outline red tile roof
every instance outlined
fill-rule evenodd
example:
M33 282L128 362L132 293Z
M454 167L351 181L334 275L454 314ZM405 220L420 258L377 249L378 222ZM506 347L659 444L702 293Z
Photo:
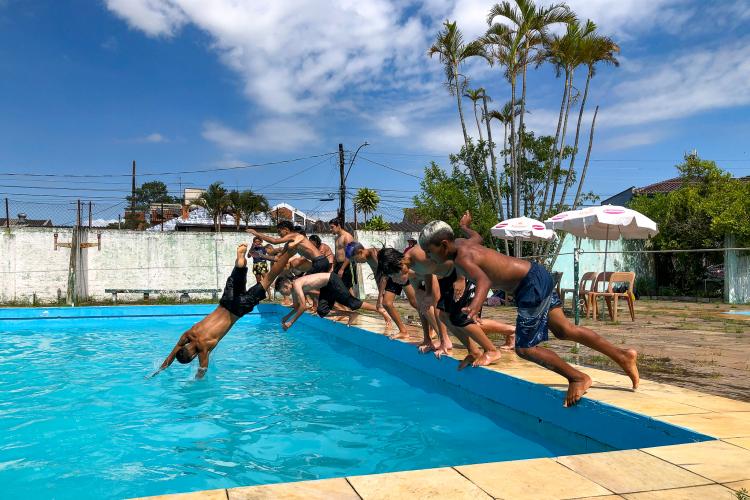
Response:
M634 189L634 194L641 195L645 195L667 193L674 191L682 187L684 180L680 177L676 177L638 188ZM750 176L745 177L737 178L735 179L744 182L750 182Z

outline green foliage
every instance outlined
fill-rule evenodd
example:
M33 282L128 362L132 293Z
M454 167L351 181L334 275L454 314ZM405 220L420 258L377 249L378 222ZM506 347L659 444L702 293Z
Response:
M657 222L660 232L651 242L654 249L679 249L720 248L724 245L725 235L733 234L739 247L750 243L750 183L739 181L719 168L713 161L704 160L695 155L686 155L683 163L676 166L684 183L681 188L666 194L658 194L654 196L636 196L629 205ZM695 289L704 279L706 266L723 262L723 254L715 252L706 254L676 254L656 257L657 270L668 277L679 294Z
M743 488L736 492L735 493L736 499L739 500L750 500L750 493L744 488Z
M380 197L377 192L369 188L363 187L358 190L353 200L356 209L363 212L365 216L365 222L367 220L368 215L376 211L380 201Z
M250 190L246 190L241 192L234 190L228 193L228 208L232 213L238 230L243 221L246 226L250 224L250 220L255 216L262 213L267 213L269 210L269 203L265 196L256 193Z
M390 229L390 224L384 220L382 216L379 215L372 218L360 227L364 230L373 231L386 231Z
M222 182L214 182L196 199L194 203L199 206L205 208L214 223L215 228L220 232L220 226L219 221L224 212L230 205L229 195L227 190L222 186Z
M135 200L135 207L137 211L143 211L148 210L151 204L160 203L182 203L181 198L171 196L168 191L166 184L160 181L151 181L142 184L140 187L136 188L134 195L130 195L125 198L130 205Z

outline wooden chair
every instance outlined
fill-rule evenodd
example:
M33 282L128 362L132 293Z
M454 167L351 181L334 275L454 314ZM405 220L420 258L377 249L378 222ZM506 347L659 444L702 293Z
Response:
M578 292L579 296L578 297L579 303L583 303L585 314L588 315L589 305L586 297L586 293L593 290L593 285L597 276L597 272L586 272L580 277ZM571 293L573 295L572 300L576 300L575 295L575 288L565 288L567 289L562 289L558 292L563 303L564 304L567 293ZM571 306L575 306L573 302Z
M594 317L597 317L597 304L596 300L601 296L606 302L612 321L617 321L618 307L618 299L623 298L627 303L631 318L634 322L634 295L633 291L634 287L635 276L635 272L613 272L609 278L606 292L591 292L594 312ZM627 289L623 292L614 292L614 286L619 283L623 283L627 284Z
M551 274L553 278L555 289L558 294L559 297L561 292L561 291L560 287L563 274L563 272L552 272Z

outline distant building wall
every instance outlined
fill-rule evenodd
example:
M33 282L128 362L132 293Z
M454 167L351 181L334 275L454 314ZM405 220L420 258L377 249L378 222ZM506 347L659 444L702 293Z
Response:
M727 250L725 254L724 296L726 301L731 304L745 304L750 303L750 252L733 251ZM732 248L736 247L736 241L734 236L727 236L725 240L725 248Z
M418 232L369 231L368 231L360 230L354 232L355 240L361 243L367 248L376 247L374 248L388 247L403 251L407 246L407 238L418 238ZM366 264L361 264L357 266L357 274L359 283L358 294L360 298L377 298L378 290L370 266Z

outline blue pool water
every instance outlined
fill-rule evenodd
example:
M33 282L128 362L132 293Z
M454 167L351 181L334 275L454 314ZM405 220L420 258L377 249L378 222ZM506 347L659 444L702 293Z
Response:
M729 311L728 314L746 315L750 315L750 311Z
M69 310L0 310L0 480L4 498L118 498L247 485L609 450L608 446L481 398L341 339L305 322L284 333L273 315L248 315L240 321L213 353L207 378L194 381L195 362L189 367L177 363L154 379L143 378L159 365L181 333L212 306L97 308L100 318L48 319L67 314ZM142 317L116 317L124 312ZM47 319L6 319L37 316Z

